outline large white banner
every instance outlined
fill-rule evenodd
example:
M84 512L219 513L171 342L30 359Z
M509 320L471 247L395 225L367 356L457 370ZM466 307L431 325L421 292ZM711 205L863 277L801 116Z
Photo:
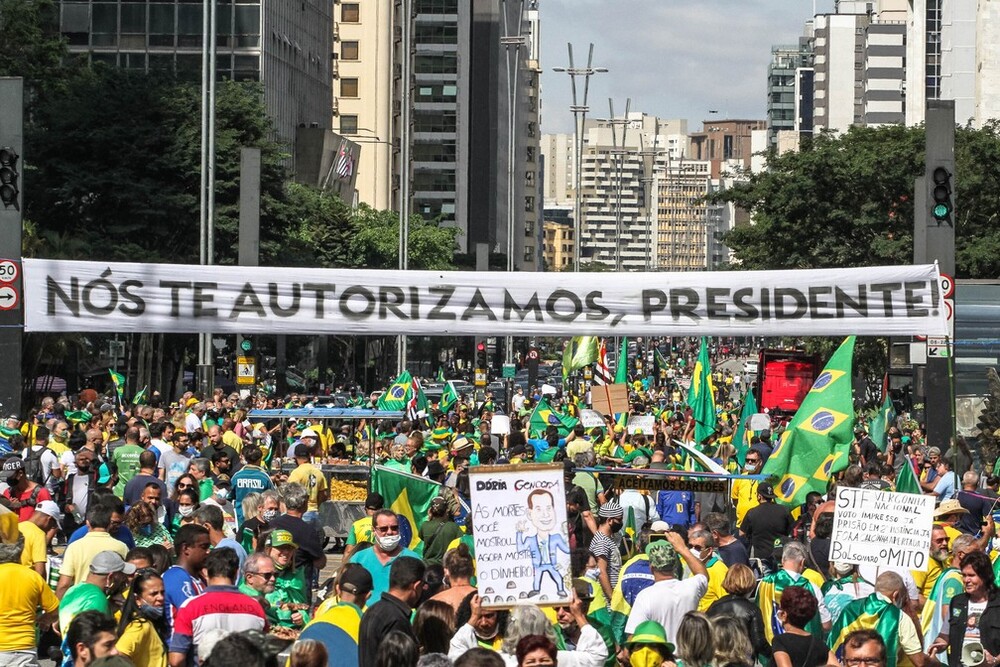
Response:
M874 565L920 571L927 571L934 511L934 496L873 490L838 487L829 561L862 565Z
M203 332L264 334L565 335L919 335L942 336L948 332L936 265L813 270L662 273L608 273L446 272L142 264L24 259L25 321L27 331L136 332Z

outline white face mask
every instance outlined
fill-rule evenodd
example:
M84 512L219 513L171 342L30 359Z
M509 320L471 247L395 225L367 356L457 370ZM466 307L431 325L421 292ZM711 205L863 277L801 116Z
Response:
M178 513L183 517L187 517L191 515L194 510L194 506L190 505L186 506L178 506Z
M586 570L585 575L587 577L594 580L598 580L600 576L600 568L592 568Z
M389 534L391 535L377 536L376 538L380 547L387 552L392 552L396 550L400 543L402 537L398 534Z
M695 548L691 548L690 551L693 556L698 560L702 560L702 553L700 549Z

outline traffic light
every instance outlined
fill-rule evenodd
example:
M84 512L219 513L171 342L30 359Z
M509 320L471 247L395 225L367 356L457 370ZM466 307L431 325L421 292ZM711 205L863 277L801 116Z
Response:
M931 196L931 213L934 220L939 224L944 223L953 226L953 213L954 209L952 181L952 174L948 169L942 166L938 166L932 171Z
M19 196L17 163L19 156L13 148L5 146L0 149L0 198L5 208L13 207L19 211Z
M476 369L486 369L489 367L487 347L486 340L484 339L476 338L475 365Z

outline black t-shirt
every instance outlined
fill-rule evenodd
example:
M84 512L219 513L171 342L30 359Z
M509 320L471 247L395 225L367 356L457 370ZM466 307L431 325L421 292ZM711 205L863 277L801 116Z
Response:
M794 523L789 511L785 506L772 502L765 502L749 510L744 519L741 529L751 542L751 554L757 558L770 558L773 554L775 540L780 537L789 536Z
M871 439L872 438L866 436L865 438L861 440L859 444L860 454L866 463L870 463L877 460L878 454L880 453L878 448Z
M311 566L313 561L323 556L322 543L316 530L300 518L287 515L280 515L269 522L269 527L273 529L280 529L289 531L298 547L295 556L296 567Z
M820 639L812 635L803 635L784 633L775 636L772 642L772 650L775 654L780 651L787 653L793 667L815 667L827 664L828 652L826 644Z
M749 555L746 548L741 541L737 539L729 545L721 546L717 547L716 551L721 559L727 567L731 567L737 563L745 565L749 565Z
M982 522L985 515L989 511L993 504L991 501L981 496L977 493L971 493L967 491L958 491L957 498L961 506L969 512L968 514L961 514L955 527L962 532L971 535L978 535L982 529Z

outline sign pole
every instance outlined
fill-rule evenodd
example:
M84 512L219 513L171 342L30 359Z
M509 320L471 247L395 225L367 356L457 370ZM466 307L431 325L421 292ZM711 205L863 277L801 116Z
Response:
M22 354L24 319L22 299L22 274L21 269L22 238L23 180L19 177L23 172L23 79L19 77L0 77L0 169L4 173L2 197L0 204L0 360L0 407L4 414L21 414L22 374Z

